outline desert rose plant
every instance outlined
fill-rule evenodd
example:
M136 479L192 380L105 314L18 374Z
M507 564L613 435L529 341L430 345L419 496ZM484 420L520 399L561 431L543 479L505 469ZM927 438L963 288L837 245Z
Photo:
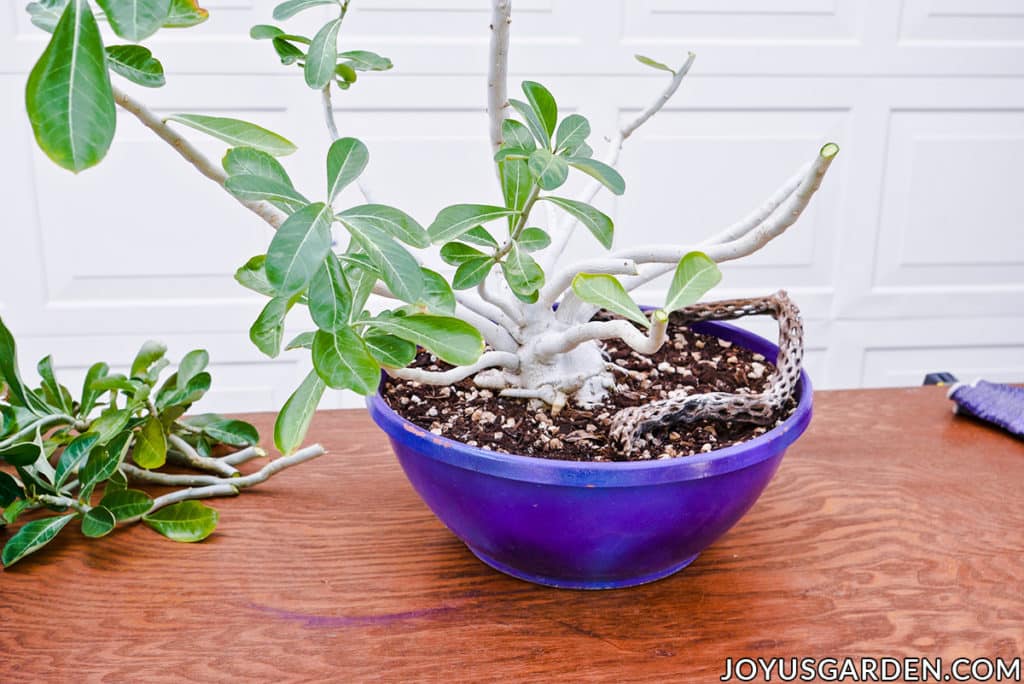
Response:
M294 348L310 350L313 369L280 411L275 428L275 446L288 455L300 446L314 411L327 387L369 394L376 391L383 371L401 380L444 387L467 379L502 396L547 404L554 415L569 403L591 407L616 390L616 369L603 352L602 341L615 340L642 354L654 354L665 342L670 313L691 307L722 278L716 264L750 255L784 232L803 213L839 148L829 142L758 208L697 244L617 245L613 220L591 204L600 191L623 195L627 184L615 168L623 145L674 96L695 61L691 52L677 69L638 54L641 64L665 72L666 86L646 109L603 142L595 142L588 119L579 114L561 115L554 95L537 81L523 81L520 93L510 93L507 81L512 2L492 0L487 94L488 127L496 177L494 196L442 208L426 227L401 209L374 202L361 177L371 158L363 142L340 134L331 97L372 73L393 68L389 59L356 46L338 46L349 0L287 0L272 11L278 25L254 26L250 37L268 43L285 67L298 71L320 101L330 141L325 150L325 185L298 190L279 160L296 149L285 137L248 121L186 113L160 117L111 82L111 74L144 87L161 87L165 80L161 62L141 43L159 30L194 26L208 17L194 0L39 0L27 6L34 24L53 35L27 81L26 106L39 147L56 163L76 173L99 163L113 141L118 107L133 116L275 231L265 254L255 255L236 271L237 282L268 298L249 334L254 344L269 357ZM608 251L602 258L563 264L567 243L581 225ZM660 276L675 272L661 308L644 313L629 293ZM287 31L285 21L314 6L334 8L333 18L310 37ZM646 420L699 415L664 405L615 425L625 449ZM779 392L745 397L741 413L754 422L789 398ZM212 135L228 145L219 165L199 153L185 133ZM306 307L316 328L284 342L285 318L295 307ZM725 316L778 312L782 298L764 307L734 303ZM571 198L560 191L572 173L589 176L584 192ZM95 16L100 10L124 44L105 45ZM421 347L445 364L440 370L410 367ZM340 206L339 193L354 184L366 199L362 205ZM452 268L443 273L423 266L430 249ZM373 294L386 306L372 314L367 304ZM618 317L611 320L592 320L601 308Z

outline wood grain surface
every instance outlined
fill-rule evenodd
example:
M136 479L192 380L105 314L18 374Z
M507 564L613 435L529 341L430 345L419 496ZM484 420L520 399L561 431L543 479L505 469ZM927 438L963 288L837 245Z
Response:
M816 393L815 418L807 434L792 447L763 497L735 528L680 574L644 587L593 593L547 589L509 578L482 565L432 516L407 483L383 436L362 411L322 412L311 434L332 453L234 499L213 501L221 514L220 528L207 542L191 545L171 543L141 525L92 542L72 528L40 554L0 574L0 681L492 681L717 681L726 657L831 656L1017 657L1024 651L1024 444L990 428L952 415L941 388ZM255 421L269 435L270 416Z

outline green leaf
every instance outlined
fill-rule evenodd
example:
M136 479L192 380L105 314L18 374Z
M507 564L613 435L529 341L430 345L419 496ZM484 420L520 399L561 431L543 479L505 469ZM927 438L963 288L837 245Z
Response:
M5 507L2 513L2 521L0 521L0 528L5 524L12 524L17 521L21 514L27 510L31 510L29 501L25 499L19 499L14 501L9 505Z
M305 57L305 53L286 39L282 37L276 37L272 39L272 44L280 59L282 65L290 65L294 64Z
M337 389L350 389L367 396L376 390L380 379L380 369L376 361L370 354L359 336L349 328L345 327L333 332L319 331L315 334L312 352L313 365L319 375L328 386Z
M329 253L311 281L308 292L308 307L313 320L321 330L333 331L345 326L349 322L352 293L336 255Z
M126 409L115 409L106 411L93 421L90 426L90 431L99 434L99 444L104 445L109 442L126 427L131 417L131 412Z
M478 225L508 216L515 215L518 211L490 205L458 204L442 209L427 230L430 238L433 243L447 242L460 237L464 233Z
M337 214L336 218L349 225L371 226L387 233L404 243L421 249L430 246L430 238L422 226L409 215L399 210L389 206L377 204L367 204L353 207Z
M313 341L315 335L315 331L306 331L293 338L284 348L288 351L301 348L307 349L311 349Z
M485 229L481 226L476 226L463 234L460 238L463 241L485 247L499 248L499 246L494 237Z
M545 149L538 149L531 154L528 163L529 171L542 189L551 191L558 188L566 181L568 174L568 165L565 159L552 153Z
M59 166L77 172L95 165L104 157L113 139L116 122L115 105L100 31L88 3L84 0L70 0L67 5L48 45L30 73L26 89L26 106L36 139L41 149Z
M615 277L605 274L592 274L580 273L572 281L572 290L582 301L599 306L611 312L622 316L646 327L650 327L650 322L639 307L635 304L619 281Z
M562 152L566 150L575 149L585 142L591 132L591 128L589 122L584 116L577 114L571 114L561 121L556 134L556 152Z
M169 16L171 8L171 0L96 0L97 4L102 8L115 33L121 37L134 42L139 42L152 35L162 26Z
M506 280L514 293L528 295L536 292L544 283L544 275L543 271L533 258L514 243L502 264L502 270Z
M544 196L539 199L551 202L564 210L585 225L590 231L606 249L610 249L612 245L614 228L612 220L606 215L588 204L574 200L550 196Z
M524 208L534 184L527 160L509 160L501 163L501 175L503 196L506 205L510 210L520 211Z
M115 470L113 474L108 479L104 489L105 493L110 493L116 491L122 491L127 489L127 480L123 473L119 470Z
M167 443L163 425L157 417L153 416L146 420L139 431L135 440L135 445L132 455L136 464L145 469L159 468L165 464L167 452Z
M468 289L476 286L485 279L493 267L495 263L494 259L490 257L481 257L472 259L465 261L457 268L452 281L452 285L453 289L460 290Z
M275 234L268 249L265 265L268 280L280 295L290 295L303 291L331 249L331 231L332 217L330 207L323 203L313 203L291 215L281 226Z
M109 367L106 363L98 362L90 367L86 374L81 395L80 407L78 415L85 418L93 409L101 393L91 388L92 383L106 376L109 371Z
M116 524L116 519L113 513L108 509L101 505L92 508L84 514L81 525L81 529L84 536L92 538L97 538L102 537L111 532L114 528Z
M288 213L296 212L309 204L309 200L290 185L286 185L276 180L250 175L236 175L227 177L224 185L225 189L237 198L248 201L267 201Z
M277 5L273 11L273 19L280 21L287 20L296 14L303 11L314 7L326 5L337 5L337 0L288 0Z
M382 367L395 368L403 368L413 361L416 356L417 349L415 344L392 335L376 332L371 332L364 337L364 342L368 351Z
M42 380L42 385L43 395L50 404L68 413L72 412L71 400L65 400L64 396L66 389L62 393L62 388L56 380L52 365L52 356L48 355L37 363L37 370Z
M572 157L567 160L569 165L589 175L597 180L610 190L616 195L622 195L625 191L625 182L621 175L612 167L599 161L582 157Z
M207 424L202 428L204 433L216 442L233 446L251 446L259 443L259 435L257 429L249 423L241 420L233 419L224 419Z
M471 325L459 319L444 316L426 315L412 315L370 320L371 327L394 335L423 347L443 360L454 365L468 365L477 361L484 348L484 342L479 332Z
M702 252L696 251L685 254L678 264L668 291L664 308L668 312L676 311L695 303L706 293L721 281L722 275L715 262Z
M166 28L188 28L203 23L208 19L209 15L208 11L198 6L197 0L172 0L169 14L163 25Z
M132 381L121 374L112 374L96 380L91 384L91 389L98 392L117 391L122 391L129 395L133 395L140 390L142 384L138 381Z
M275 358L279 355L283 339L285 318L293 304L293 298L285 297L275 297L267 303L251 327L249 333L250 340L261 352L271 358Z
M347 64L357 71L383 71L390 70L393 66L392 61L373 52L362 50L354 50L343 52L338 54L338 58L347 60Z
M152 507L153 500L143 491L131 489L121 489L112 491L106 491L99 504L111 512L117 522L143 515Z
M330 146L327 157L327 177L328 201L333 201L341 191L345 187L358 178L365 169L369 160L369 154L365 145L356 138L346 137L334 141Z
M163 86L166 82L163 67L159 60L155 59L149 49L138 45L117 45L106 47L107 63L111 70L129 80L141 86L152 88Z
M440 249L440 255L443 261L448 264L457 266L469 260L487 257L487 255L473 247L460 242L448 242Z
M14 536L9 539L0 555L3 565L8 568L26 556L40 549L52 540L76 515L59 516L43 518L26 523Z
M523 124L513 119L505 119L502 123L502 130L503 146L527 150L532 152L536 147L536 141L528 128Z
M18 498L24 496L24 492L13 477L7 473L0 471L0 508L5 508Z
M307 85L314 89L322 89L329 84L334 76L337 56L337 38L342 19L338 18L325 25L316 33L308 50L304 67L304 75Z
M130 373L132 378L145 378L151 366L164 357L166 353L167 349L166 345L158 341L150 340L143 344L132 363Z
M32 24L48 33L52 34L67 3L67 0L40 0L37 2L31 2L25 7L30 16L30 20Z
M653 68L675 74L675 70L666 65L651 58L638 54L634 55L634 58L640 63Z
M218 514L216 510L194 500L189 500L174 504L143 516L143 521L156 531L173 541L184 542L198 542L208 537L214 530L218 521Z
M523 118L527 128L531 133L536 142L543 148L550 148L550 135L547 131L545 124L541 121L534 109L527 103L517 99L510 98L509 103L519 114Z
M228 149L222 160L222 165L228 176L255 176L276 182L293 189L293 184L285 169L275 157L265 152L249 147L237 147Z
M539 228L534 227L530 227L523 230L518 239L517 243L520 249L527 252L534 252L544 249L550 245L551 239L548 233Z
M204 371L209 363L209 355L207 351L202 349L198 349L190 352L184 356L179 364L176 376L176 386L179 390L187 388L189 382L200 373Z
M303 382L289 398L279 413L275 423L274 436L275 446L285 455L293 453L301 444L305 437L311 421L325 389L325 385L315 370L307 375Z
M156 406L161 411L170 406L187 406L200 400L210 388L212 380L210 372L201 372L191 379L183 389L176 389L166 394L161 394L157 396Z
M97 448L92 451L79 473L79 480L81 485L80 498L88 499L95 487L112 476L120 466L127 450L131 445L133 437L132 432L125 432L120 434L104 448Z
M178 114L169 116L166 120L177 122L221 140L234 147L245 146L254 148L275 156L284 156L292 153L297 149L295 145L281 136L258 125L237 119L193 114Z
M15 466L30 466L36 462L43 453L38 442L30 441L28 442L20 442L7 446L0 450L0 460Z
M386 233L367 223L350 223L343 220L344 225L381 274L383 280L393 294L403 301L415 304L421 299L424 287L423 278L419 265L415 258Z
M455 314L456 301L451 287L443 275L429 269L421 268L424 284L423 302L430 312L441 314Z
M25 386L20 376L17 361L17 353L16 344L13 336L0 317L0 381L6 382L9 394L8 402L16 405L23 406L37 415L47 415L51 412L44 402Z
M341 89L346 89L357 80L358 76L356 71L346 63L344 63L335 65L335 75L338 77L335 81Z
M248 260L245 264L236 271L234 276L236 281L243 286L260 294L271 297L276 296L276 290L270 283L267 277L265 267L266 255L257 255Z
M260 40L271 39L280 36L285 35L285 31L276 26L270 25L264 25L255 25L250 28L249 34L251 39Z
M536 112L546 131L548 138L554 133L558 115L557 105L553 96L544 86L539 83L531 81L523 81L522 88L532 108Z
M70 475L87 459L94 448L98 445L99 435L93 432L88 432L78 436L66 446L58 461L55 473L55 484L59 490Z

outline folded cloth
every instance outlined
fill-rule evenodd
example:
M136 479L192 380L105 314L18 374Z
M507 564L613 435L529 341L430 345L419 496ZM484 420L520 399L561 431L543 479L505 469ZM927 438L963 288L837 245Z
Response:
M957 383L950 388L948 395L955 403L954 412L970 415L999 426L1020 437L1024 437L1024 388L1010 385L979 380L973 384Z

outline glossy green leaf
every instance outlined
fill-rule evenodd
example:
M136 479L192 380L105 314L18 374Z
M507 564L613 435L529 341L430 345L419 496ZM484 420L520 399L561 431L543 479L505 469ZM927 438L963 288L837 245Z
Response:
M258 125L237 119L193 114L178 114L169 116L166 120L177 122L221 140L234 147L245 146L261 150L275 156L284 156L292 153L297 149L295 145L281 136Z
M256 445L259 441L259 435L257 429L249 423L241 420L233 419L222 419L203 426L202 431L215 442L240 447Z
M336 64L334 73L336 77L335 81L340 88L345 89L358 79L358 75L355 69L354 69L346 63Z
M716 263L702 252L696 251L685 254L678 264L669 287L664 308L667 311L672 312L694 304L705 294L721 281L722 275Z
M498 243L492 235L485 229L481 226L477 226L462 234L460 238L462 241L484 247L499 248Z
M30 3L26 6L26 10L30 16L30 20L32 24L48 33L53 33L68 0L39 0Z
M69 414L72 410L72 402L65 399L66 390L63 390L56 380L52 365L52 356L48 355L37 363L37 371L41 378L43 395L48 403Z
M612 167L599 161L582 157L572 157L567 160L569 165L589 175L597 180L610 190L616 195L622 195L625 191L625 182L621 175Z
M71 474L83 463L98 444L100 434L92 432L87 432L76 437L66 446L58 461L55 472L55 484L59 489Z
M527 126L520 122L513 119L505 119L502 123L502 130L503 146L527 150L532 152L536 147L536 141Z
M583 301L603 308L611 312L638 323L649 328L650 323L639 307L631 298L623 286L614 276L605 274L592 274L580 273L572 281L573 292Z
M183 542L198 542L208 537L215 530L218 520L218 514L216 510L197 501L189 500L170 505L143 516L143 521L157 532L174 541Z
M577 114L571 114L561 121L558 127L555 139L556 141L556 151L561 152L577 148L584 143L591 132L591 128L589 122L584 116Z
M387 233L396 239L409 245L422 249L430 246L430 238L425 229L414 219L404 212L389 206L377 204L368 204L352 207L337 214L337 218L348 225L371 226Z
M266 201L288 213L295 212L308 205L310 201L291 186L283 184L278 181L256 176L239 175L227 177L224 185L225 189L237 198L248 201Z
M237 147L228 149L222 160L222 165L228 176L254 176L267 179L288 187L292 188L293 184L285 169L275 157L265 152L249 147Z
M325 5L337 5L337 0L288 0L275 6L273 13L273 18L279 21L283 21L288 19L300 12L312 8Z
M422 297L424 285L419 265L415 258L387 233L369 224L347 222L343 220L344 225L380 273L383 280L393 294L403 301L415 304Z
M16 343L13 336L0 317L0 383L5 382L8 388L8 401L13 404L25 407L37 415L47 415L51 412L44 402L35 395L22 381L18 367Z
M341 23L341 18L332 21L322 27L315 35L307 52L304 68L304 75L307 85L314 89L322 89L330 83L334 75L337 57L337 38Z
M513 244L501 265L506 281L515 293L528 295L537 291L544 283L544 272L532 257L523 250L519 248L517 244Z
M327 157L327 177L328 201L333 201L341 191L345 187L358 178L365 169L369 160L369 153L365 145L357 138L345 137L334 141L330 146Z
M339 259L333 253L329 253L311 281L308 292L308 305L311 316L320 330L333 331L346 326L349 322L352 293L344 274Z
M394 335L423 347L444 361L456 365L468 365L476 362L484 348L484 342L479 332L471 325L457 318L431 315L413 315L376 319L370 322L370 327Z
M371 332L364 337L364 343L367 349L374 358L382 367L395 368L404 368L415 359L417 350L415 343L388 334L376 332Z
M552 153L545 149L538 149L531 154L528 163L529 171L541 188L548 191L554 190L563 185L568 176L568 165L565 159Z
M109 367L106 363L98 362L90 367L86 374L81 395L79 414L81 416L87 416L93 409L101 393L91 388L92 383L100 379L109 373Z
M479 225L508 216L515 215L517 211L490 205L460 204L447 207L441 210L427 231L433 243L441 243L459 238L462 234Z
M141 378L145 377L152 366L165 356L167 349L166 345L159 341L149 340L143 344L133 361L131 367L130 375L134 378Z
M100 505L87 511L82 519L81 529L84 536L92 538L98 538L110 533L114 528L116 524L116 520L113 513L108 509Z
M142 41L150 36L163 26L170 14L171 6L171 0L96 0L97 4L102 8L111 26L116 34L121 37L134 42Z
M648 57L638 54L634 55L634 58L640 63L653 68L675 74L675 70L665 64Z
M447 315L454 314L456 305L456 299L446 278L433 270L421 268L424 282L424 291L422 301L431 313L443 314Z
M392 61L373 52L362 50L354 50L343 52L338 54L338 58L345 60L347 64L357 71L383 71L390 70L393 66Z
M522 88L532 108L537 114L546 131L548 138L555 133L555 127L557 122L558 110L554 97L544 86L539 83L531 81L523 81Z
M473 247L460 242L447 242L440 250L440 255L443 261L448 264L457 266L469 260L482 258L487 256L487 255Z
M528 227L522 231L517 241L518 247L522 250L528 252L534 252L544 249L550 245L551 239L548 233L540 228L532 227Z
M306 331L295 336L285 347L286 351L303 348L304 349L311 349L313 341L315 335L315 331Z
M126 409L115 409L105 411L90 424L90 431L99 434L99 444L104 445L109 442L126 427L131 417L131 412Z
M75 514L43 518L29 522L23 525L14 536L9 539L3 549L0 559L5 567L9 568L24 557L40 549L52 540L75 516Z
M176 377L176 387L179 389L185 389L191 380L206 369L209 363L209 355L207 351L202 349L198 349L189 352L182 359L178 366Z
M17 521L22 513L29 509L29 501L25 499L18 499L5 507L0 518L0 526L7 524L12 524Z
M162 64L154 57L149 49L138 45L115 45L106 48L108 66L112 71L141 86L152 88L163 86L166 82Z
M288 297L275 297L267 303L251 327L249 333L250 340L261 352L271 358L276 358L280 353L283 340L285 318L293 304L293 299Z
M152 469L162 467L166 461L167 449L167 443L163 425L157 417L153 416L144 422L136 437L134 449L132 455L136 464L145 469Z
M476 286L486 278L495 264L494 258L488 257L482 257L467 260L460 264L455 273L452 280L452 287L456 290L462 290L471 288Z
M18 498L24 496L24 491L10 474L0 471L0 508L5 508Z
M337 389L350 389L362 395L368 395L376 391L380 378L380 368L376 361L370 354L363 342L355 332L346 327L333 332L319 331L315 334L312 352L313 365L322 380L330 387Z
M250 38L257 40L271 39L276 37L285 35L285 31L277 26L260 24L252 26L249 32Z
M268 280L280 295L290 295L303 291L331 249L331 236L330 227L333 222L330 207L323 203L314 203L292 214L275 233L267 252L265 267Z
M111 512L118 522L144 515L152 507L153 499L144 492L132 489L116 489L112 491L106 491L99 504Z
M15 443L0 449L0 460L14 466L30 466L36 462L40 457L42 452L38 443L33 441L25 441Z
M93 449L79 473L80 488L80 497L87 499L96 486L110 478L120 466L125 455L133 440L133 434L125 431L113 439L106 447Z
M289 398L279 413L275 423L274 434L275 446L285 455L293 453L302 443L326 387L316 371L311 371L303 382Z
M524 208L534 184L534 179L530 171L528 160L509 160L501 163L501 176L503 196L506 205L510 210L520 211Z
M537 144L546 149L550 147L551 143L550 136L545 125L541 120L533 108L527 103L518 99L510 98L509 103L523 119L526 126L535 140Z
M551 202L564 210L585 225L590 231L606 249L610 249L612 245L614 229L613 222L609 217L590 205L574 200L550 196L544 196L539 199Z
M305 58L305 53L299 48L283 37L276 37L272 39L272 44L283 65L292 65Z
M96 164L105 156L113 138L116 122L115 105L102 40L97 23L86 0L69 0L49 43L30 73L26 89L26 106L37 142L42 150L59 166L77 173Z
M200 7L197 0L171 0L171 8L169 13L163 24L164 28L189 28L205 22L209 17L208 11Z
M265 267L266 255L257 255L249 260L235 272L235 280L240 284L247 288L265 296L274 297L276 294L276 290L270 283L267 277Z

